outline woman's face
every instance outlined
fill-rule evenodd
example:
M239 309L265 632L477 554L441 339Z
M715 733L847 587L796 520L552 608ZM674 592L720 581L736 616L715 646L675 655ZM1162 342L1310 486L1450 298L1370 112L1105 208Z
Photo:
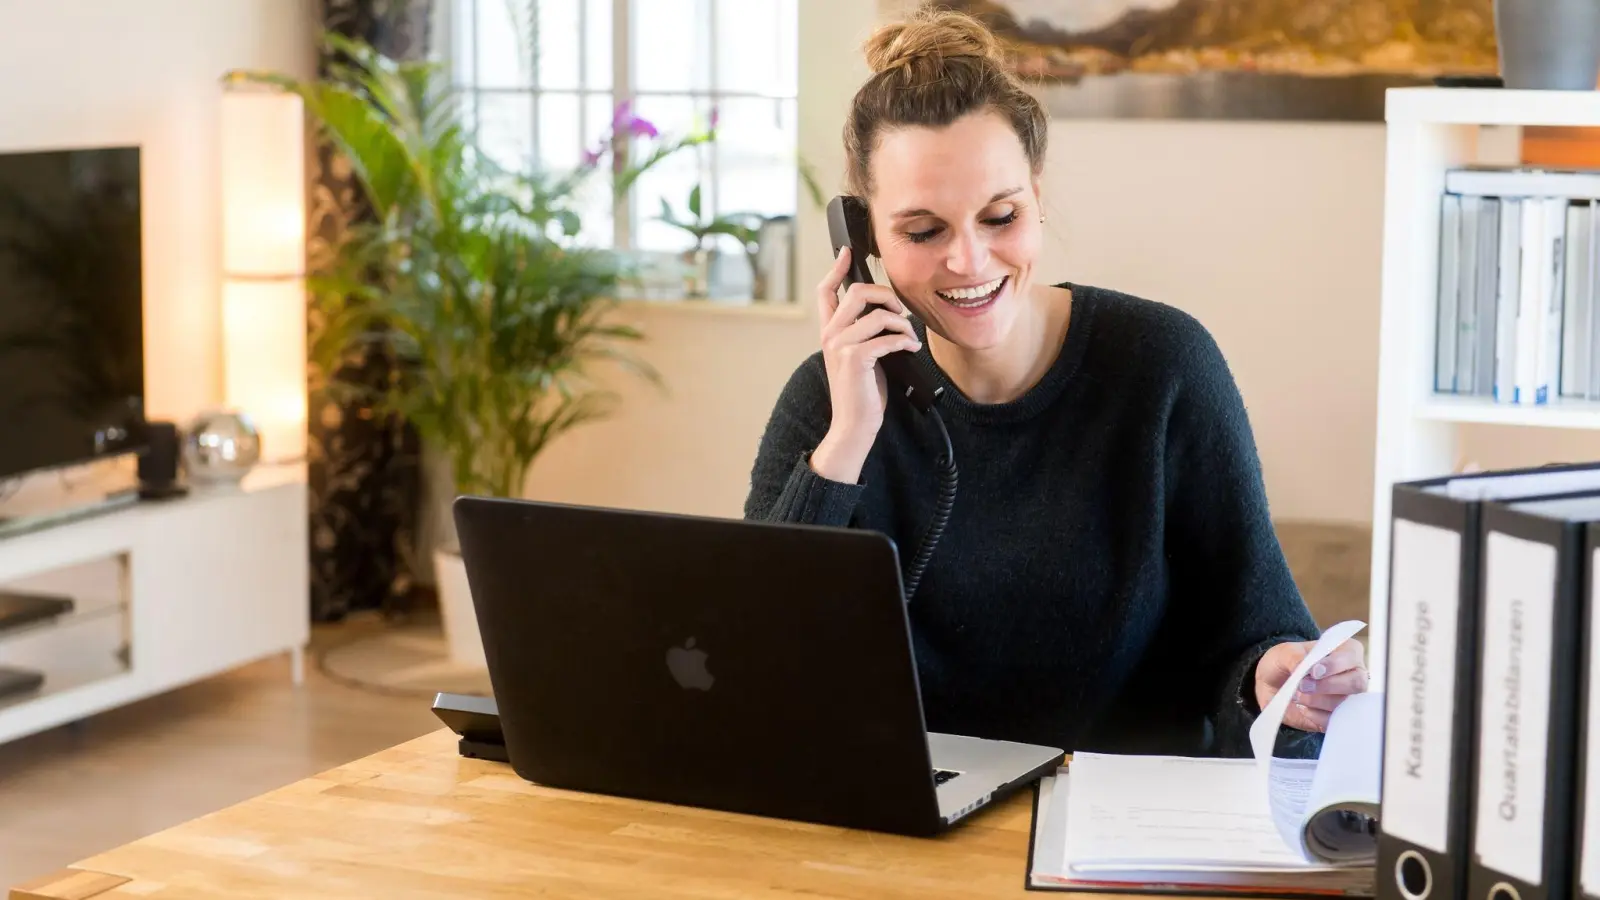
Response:
M978 350L1000 346L1028 302L1032 271L1041 236L1038 183L1017 135L998 113L985 111L968 115L942 128L911 127L888 130L880 139L870 162L873 192L869 200L876 243L884 269L897 292L934 333L963 348Z

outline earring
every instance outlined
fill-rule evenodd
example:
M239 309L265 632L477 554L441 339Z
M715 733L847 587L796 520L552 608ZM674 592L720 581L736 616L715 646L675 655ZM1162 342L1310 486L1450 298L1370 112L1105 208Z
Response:
M1042 213L1039 218L1039 222L1042 223L1045 221L1045 217Z

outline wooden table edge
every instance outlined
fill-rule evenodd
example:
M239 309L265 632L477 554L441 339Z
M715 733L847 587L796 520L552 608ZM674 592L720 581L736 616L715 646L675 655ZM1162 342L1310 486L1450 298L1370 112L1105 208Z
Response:
M105 869L126 871L113 856L129 846L171 831L192 826L196 822L235 808L261 803L263 799L315 779L329 778L332 784L340 781L335 775L352 767L368 765L381 756L413 754L421 758L455 757L458 736L447 727L441 727L413 738L264 792L92 856L70 863L54 872L10 887L5 900L103 900L146 893L139 887L152 885L140 872L130 871L128 875L113 874ZM1009 810L1010 815L1023 815L1019 851L1027 856L1017 857L1016 886L1027 890L1026 858L1031 858L1032 840L1031 816L1036 787L1020 788L985 813L992 816ZM468 764L507 768L504 764L465 759Z
M124 844L106 850L52 872L8 887L5 900L92 900L133 881L132 877L115 875L86 867L84 863L93 863L95 858L117 850ZM254 802L261 797L306 780L326 776L350 765L362 762L380 754L400 750L419 752L436 746L453 745L457 737L448 727L442 725L420 735L345 762L325 768L313 774L227 805L215 812ZM151 833L156 834L189 824L190 819ZM152 836L145 835L126 844Z
M132 878L75 867L67 867L52 873L12 887L8 895L8 900L91 900L132 881Z

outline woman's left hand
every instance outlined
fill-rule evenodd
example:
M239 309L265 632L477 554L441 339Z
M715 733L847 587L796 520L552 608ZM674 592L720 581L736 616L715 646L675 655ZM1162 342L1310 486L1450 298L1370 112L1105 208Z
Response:
M1364 646L1352 639L1344 642L1313 666L1297 690L1283 719L1283 724L1304 731L1325 732L1332 711L1348 696L1366 691L1368 686L1368 672L1364 665ZM1258 706L1264 709L1317 642L1283 642L1270 648L1259 661L1255 671L1255 689Z

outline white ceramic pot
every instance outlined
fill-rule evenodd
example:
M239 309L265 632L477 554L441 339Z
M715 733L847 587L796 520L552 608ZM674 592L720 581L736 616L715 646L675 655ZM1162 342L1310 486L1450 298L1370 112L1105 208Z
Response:
M463 560L459 554L443 547L434 550L435 575L444 634L447 642L449 657L453 664L466 667L485 668L486 662Z

